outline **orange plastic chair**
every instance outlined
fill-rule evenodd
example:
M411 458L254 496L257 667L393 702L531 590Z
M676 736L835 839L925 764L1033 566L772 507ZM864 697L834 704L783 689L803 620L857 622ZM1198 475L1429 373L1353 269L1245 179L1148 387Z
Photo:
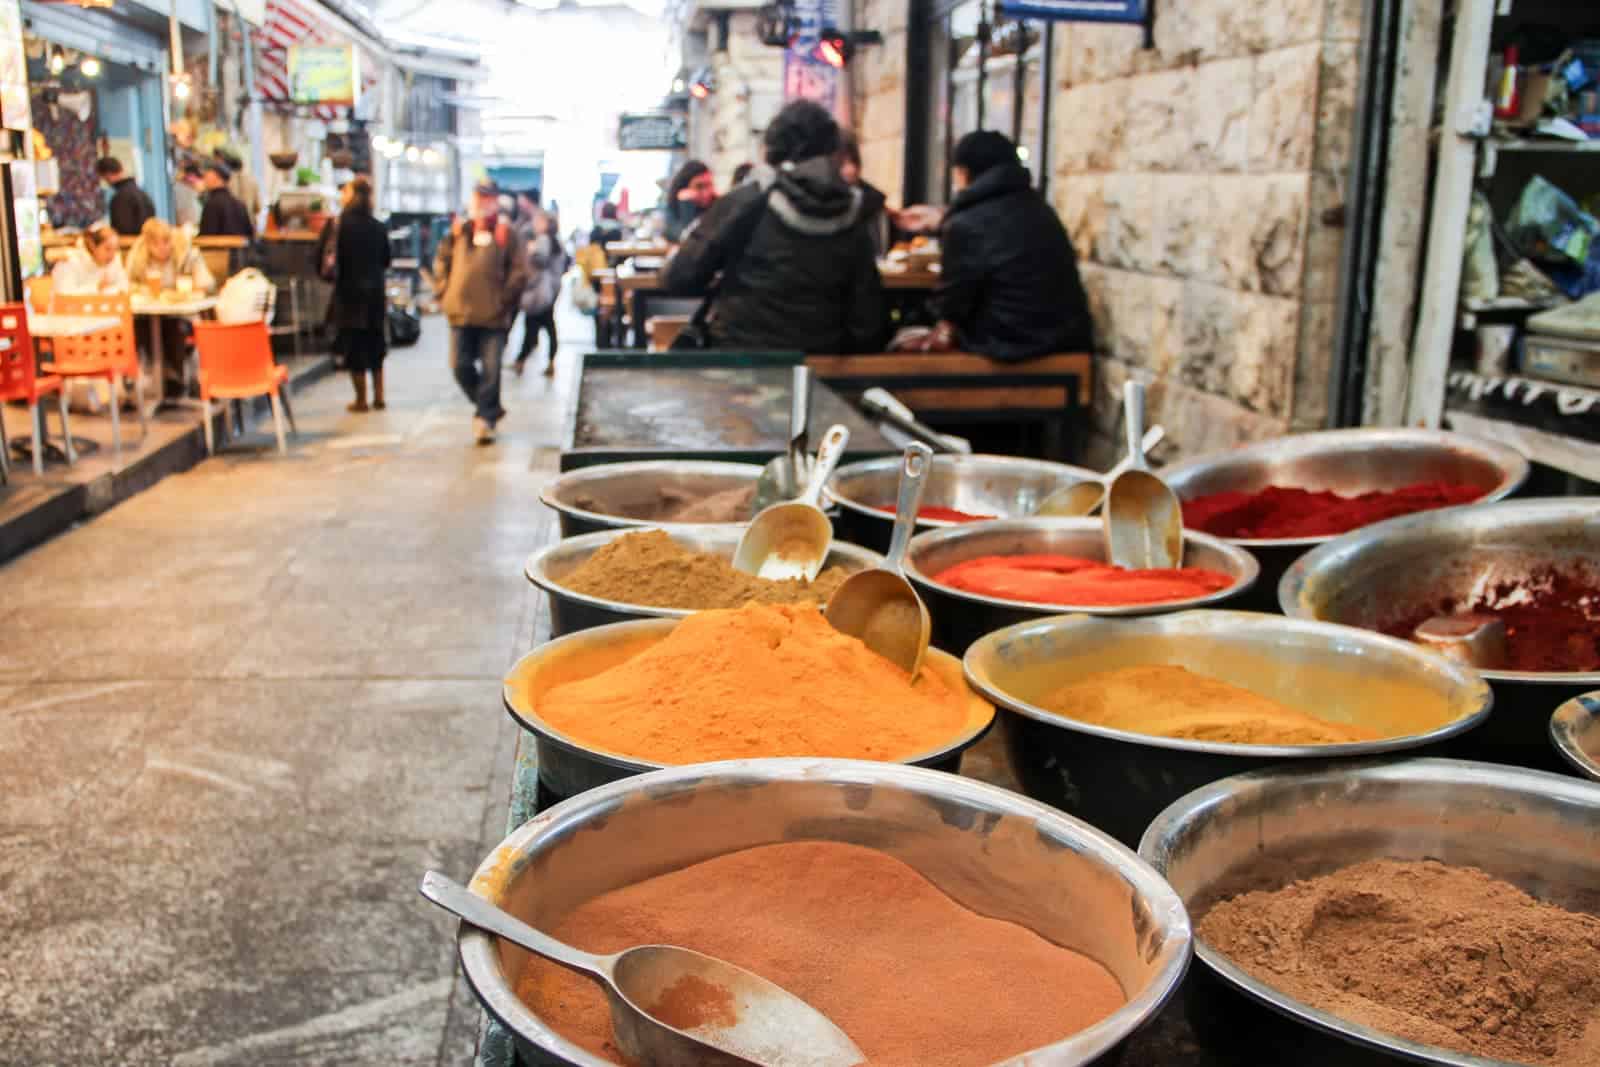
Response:
M89 294L73 295L56 293L50 298L51 313L112 317L121 320L118 327L80 336L51 338L52 358L43 367L44 372L67 379L84 378L106 380L111 394L110 407L114 441L114 463L120 464L121 443L120 414L123 378L130 378L134 381L142 445L148 432L144 400L143 382L136 344L129 295L125 293Z
M0 304L0 403L24 399L29 405L33 444L33 466L36 475L43 475L43 418L38 405L39 397L56 393L68 463L75 463L63 378L53 375L37 376L34 350L27 323L25 304L20 303ZM4 448L0 445L0 469L9 479L9 467ZM0 431L0 442L5 439Z
M199 382L204 414L204 427L208 455L214 451L211 402L214 397L225 401L267 395L271 403L279 453L287 453L280 389L288 382L289 370L275 363L267 324L262 321L233 324L202 321L195 323L195 338L199 355Z

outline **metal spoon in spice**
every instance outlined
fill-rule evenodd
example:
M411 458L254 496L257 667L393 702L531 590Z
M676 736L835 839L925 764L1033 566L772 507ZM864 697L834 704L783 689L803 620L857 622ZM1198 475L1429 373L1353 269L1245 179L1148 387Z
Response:
M473 925L600 983L607 993L616 1043L629 1059L647 1067L847 1067L864 1062L866 1056L835 1024L805 1001L762 977L720 959L679 947L663 945L637 946L609 956L583 952L540 932L439 872L427 871L419 889L426 899ZM664 1009L683 1016L684 1028L672 1026L660 1017ZM679 998L681 1008L666 1007Z
M849 439L849 429L837 423L825 434L804 493L796 500L773 505L758 513L746 529L735 551L732 564L737 570L768 580L816 579L830 550L833 536L832 523L820 506L823 487L839 460Z
M1130 454L1112 468L1101 478L1091 478L1054 490L1043 499L1033 513L1037 516L1061 517L1091 516L1103 503L1108 485L1132 466L1133 458ZM1149 429L1142 438L1143 449L1147 453L1157 447L1164 438L1164 427L1157 425Z
M906 670L914 680L929 646L932 619L915 589L903 575L903 563L913 532L931 460L931 450L918 442L906 447L902 463L891 546L882 566L852 574L832 595L824 611L833 628L860 639L868 648Z
M808 426L812 392L811 370L802 362L793 368L791 391L790 434L787 452L768 461L757 480L753 511L758 512L776 503L793 499L799 495L808 481L810 463Z
M1145 394L1143 383L1128 381L1125 385L1124 400L1130 467L1110 482L1102 512L1106 556L1111 563L1130 569L1179 568L1182 564L1183 546L1181 506L1173 490L1149 468L1143 450Z

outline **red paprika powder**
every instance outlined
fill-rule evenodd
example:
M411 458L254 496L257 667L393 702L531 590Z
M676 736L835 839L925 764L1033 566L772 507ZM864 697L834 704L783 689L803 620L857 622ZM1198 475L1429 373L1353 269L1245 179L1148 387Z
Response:
M1347 496L1328 491L1311 491L1291 487L1271 486L1256 492L1231 491L1206 495L1182 502L1184 525L1219 537L1254 539L1304 538L1336 535L1391 518L1434 509L1464 504L1479 499L1486 491L1480 487L1461 483L1433 482Z
M1558 672L1600 670L1600 585L1591 577L1551 569L1535 573L1523 581L1498 583L1471 602L1446 597L1429 606L1406 612L1403 616L1381 627L1384 633L1410 640L1419 624L1434 616L1468 612L1493 615L1505 622L1507 651L1506 669L1515 671Z
M1152 603L1187 599L1219 591L1233 584L1232 576L1203 568L1130 570L1098 561L1061 555L977 556L934 575L934 582L981 595L1036 604L1089 607Z
M918 520L941 521L962 523L995 519L998 516L966 512L950 507L930 505L918 508ZM876 510L892 516L896 513L893 507L877 507Z

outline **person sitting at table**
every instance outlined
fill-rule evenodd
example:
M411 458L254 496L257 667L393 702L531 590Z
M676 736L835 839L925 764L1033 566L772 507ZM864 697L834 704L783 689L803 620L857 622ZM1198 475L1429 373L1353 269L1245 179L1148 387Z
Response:
M204 295L216 287L216 281L199 252L182 229L175 230L164 220L153 218L146 220L128 256L127 267L131 285L143 288L157 282L161 291L176 290L180 278L190 279L195 294ZM185 336L190 330L189 322L178 316L143 316L138 321L140 340L148 346L155 343L151 330L160 329L164 399L175 399L183 395L185 388Z
M993 131L975 131L960 139L952 156L952 178L957 194L938 227L941 238L941 276L930 305L938 324L930 331L904 331L894 346L901 351L970 351L1007 361L1019 361L1058 352L1086 352L1092 349L1092 322L1070 239L1055 212L1035 189L1011 139ZM897 214L901 226L935 223L937 211L912 207Z
M717 199L714 177L705 163L695 158L684 163L675 174L668 185L664 210L666 239L673 244L681 242L685 233L713 204Z
M108 222L102 221L96 223L83 233L79 243L69 250L66 257L52 269L52 285L54 294L78 295L125 292L129 290L129 281L119 253L118 235Z
M859 142L853 131L842 130L839 168L841 176L847 184L862 192L862 217L872 237L876 255L881 258L888 252L893 240L893 226L886 206L887 200L885 194L862 178L862 166Z
M709 313L709 333L713 348L846 354L879 350L888 320L872 242L861 215L862 196L841 178L835 158L840 146L840 131L830 112L811 100L795 100L784 106L763 134L766 166L758 167L749 180L716 202L686 237L663 271L664 286L673 293L705 293L720 271L723 276Z

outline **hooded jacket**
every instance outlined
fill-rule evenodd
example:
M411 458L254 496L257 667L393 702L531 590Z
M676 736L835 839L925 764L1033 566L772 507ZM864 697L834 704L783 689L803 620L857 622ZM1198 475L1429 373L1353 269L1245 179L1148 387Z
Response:
M113 229L121 236L138 236L145 221L156 215L156 209L151 199L136 183L132 177L124 177L113 184L108 211L109 219Z
M984 172L956 197L943 223L941 281L932 300L936 316L957 326L962 348L1001 360L1018 361L1058 352L1084 352L1092 350L1092 323L1070 240L1055 212L1032 187L1028 172L1018 164L1005 164Z
M888 322L871 238L861 213L861 194L841 180L831 159L820 157L777 168L759 167L746 182L719 199L688 233L664 270L664 286L676 293L704 292L718 273L731 265L710 312L710 336L717 348L847 354L882 350Z

